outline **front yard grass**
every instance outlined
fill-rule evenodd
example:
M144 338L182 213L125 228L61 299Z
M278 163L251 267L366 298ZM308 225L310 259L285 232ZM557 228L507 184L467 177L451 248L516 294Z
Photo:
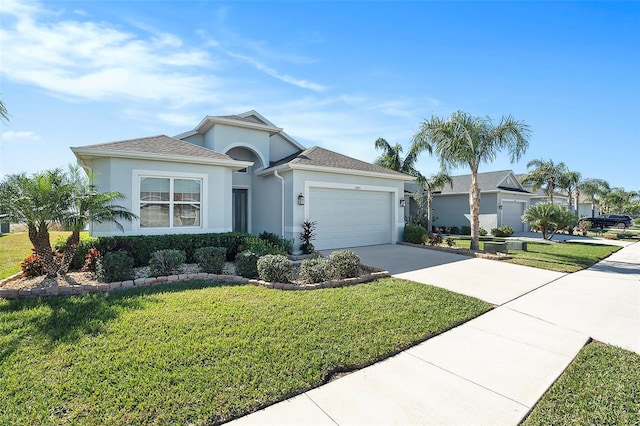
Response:
M250 412L324 383L334 373L369 365L490 310L492 306L482 301L429 286L387 277L380 281L348 287L313 291L278 291L246 285L219 285L198 281L112 293L30 300L0 301L0 424L216 424Z
M527 251L510 250L509 255L513 258L505 262L555 271L560 272L575 272L589 267L620 249L621 247L601 244L581 243L547 243L527 242ZM470 239L466 238L454 238L458 247L470 248ZM480 248L483 249L484 245L484 241L480 240ZM487 241L492 241L495 239L487 239Z
M551 425L640 425L640 355L614 346L594 342L583 348L574 361L538 403L524 422L523 426Z
M32 244L26 232L10 234L0 235L0 280L8 277L16 273L20 272L21 268L17 265L31 254ZM66 232L50 231L50 240L52 244L60 236L68 237L71 232ZM87 232L82 232L81 238L89 236Z

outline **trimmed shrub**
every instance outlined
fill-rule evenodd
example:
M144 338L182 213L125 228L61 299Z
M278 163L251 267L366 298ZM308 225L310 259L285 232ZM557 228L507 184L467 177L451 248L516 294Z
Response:
M404 227L404 236L403 238L405 242L416 244L423 244L427 235L427 231L424 227L413 225L409 225Z
M258 254L250 250L245 250L237 255L235 262L236 273L243 277L248 278L253 278L258 276L257 263L259 257Z
M195 250L194 257L201 271L213 274L221 274L223 270L224 264L226 257L226 249L222 247L203 247Z
M307 284L323 282L329 280L331 277L331 269L328 260L323 258L316 258L314 259L307 259L303 260L300 266L299 277L300 281Z
M635 234L631 232L628 231L618 232L617 237L619 239L631 239L635 237Z
M358 255L349 250L342 250L333 252L329 255L328 262L332 277L340 279L345 278L350 278L359 276L360 272L360 259Z
M134 260L130 257L128 255L126 251L117 251L113 252L109 252L100 257L97 264L96 271L98 281L103 282L111 282L131 280L134 276L134 269L133 271Z
M447 227L447 232L448 234L452 234L456 235L460 234L460 230L457 226Z
M613 240L617 240L618 238L618 234L613 232L607 232L603 234L603 237L607 239Z
M286 255L287 251L282 247L278 245L275 245L268 241L259 238L252 235L252 236L245 238L245 249L255 251L259 256L268 255Z
M482 236L486 236L488 233L484 228L480 227L479 230L479 235Z
M495 237L507 237L513 235L514 231L515 230L511 227L507 225L504 225L497 228L493 228L491 231L491 235Z
M257 269L259 277L264 281L285 283L290 282L292 274L292 268L291 263L285 255L266 255L259 258L257 262Z
M90 249L94 248L95 244L98 239L93 237L86 237L82 235L78 246L70 264L70 270L81 270L83 267L85 262L86 256ZM56 238L52 246L60 253L64 251L68 237L61 235Z
M169 249L161 250L154 252L149 263L150 271L150 276L164 276L177 274L179 268L186 260L186 254L183 250Z
M466 225L465 226L461 226L460 231L461 235L471 235L471 227Z
M448 237L446 240L446 242L447 246L451 248L456 246L456 243L454 238Z
M286 254L292 254L293 250L293 241L284 238L274 233L264 231L260 234L259 234L258 238L265 241L269 243L273 246L280 247L285 250Z

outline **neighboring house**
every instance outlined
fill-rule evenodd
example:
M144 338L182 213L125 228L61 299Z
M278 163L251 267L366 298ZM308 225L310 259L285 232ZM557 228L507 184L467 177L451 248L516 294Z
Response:
M141 218L125 224L125 234L207 233L212 232L243 231L257 234L266 230L294 240L298 246L302 221L317 221L317 237L313 242L317 250L389 243L395 243L401 236L404 214L402 205L404 183L415 178L318 147L306 148L254 110L243 114L228 116L207 116L191 131L172 137L164 135L71 148L81 165L95 176L94 181L100 191L121 191L126 197L124 205ZM96 236L117 235L122 233L112 224L92 224L91 233Z
M544 188L539 188L534 192L532 183L522 183L522 179L526 174L520 174L515 176L521 183L523 188L532 194L530 205L533 205L544 202L548 202L549 200ZM553 195L554 199L554 204L558 204L567 207L568 198L567 194L555 191Z
M494 172L478 173L478 182L481 192L480 226L488 231L494 228L505 225L511 226L516 233L528 230L521 218L526 208L530 205L533 194L525 189L511 170L504 170ZM469 190L471 183L471 174L458 176L452 176L453 185L446 184L441 191L434 192L433 203L433 209L434 225L442 227L453 226L470 226Z

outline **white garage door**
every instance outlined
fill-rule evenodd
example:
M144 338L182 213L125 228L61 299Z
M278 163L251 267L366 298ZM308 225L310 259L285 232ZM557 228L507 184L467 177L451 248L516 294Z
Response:
M514 229L515 232L520 232L524 231L524 227L521 216L523 215L525 203L520 202L516 202L502 201L503 208L502 209L502 224L510 226Z
M309 207L309 219L317 222L316 239L312 242L316 249L331 249L391 243L392 227L392 193L388 192L338 189L330 188L311 188L308 201Z

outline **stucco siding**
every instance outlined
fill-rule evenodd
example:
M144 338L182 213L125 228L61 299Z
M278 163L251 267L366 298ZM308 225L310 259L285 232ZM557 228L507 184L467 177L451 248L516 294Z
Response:
M433 208L434 226L443 227L455 226L459 227L464 226L470 226L470 215L469 196L466 194L454 194L444 196L434 195ZM480 217L480 226L488 231L497 226L497 216L496 212L497 208L497 198L495 193L486 194L481 194Z
M196 134L183 138L182 140L192 143L199 146L204 147L204 136L201 134Z
M293 145L282 137L281 135L277 134L270 137L270 146L269 161L275 162L289 156L299 152L299 148Z
M96 174L96 182L100 191L121 191L126 198L120 203L133 212L139 212L139 205L134 201L140 197L133 191L137 186L133 179L139 174L151 173L171 177L188 177L191 175L203 176L202 212L203 216L200 228L139 228L139 221L129 222L122 222L124 229L124 234L155 234L188 233L223 232L231 230L231 213L224 207L231 204L232 171L224 167L155 161L122 159L98 159L93 162L93 170ZM94 224L91 229L92 234L98 236L111 234L115 235L122 234L113 224Z
M254 166L262 168L269 165L269 154L270 150L269 143L269 133L265 131L235 127L217 124L204 135L205 147L221 153L226 153L234 147L244 147L254 152L260 159L260 164Z
M275 233L282 236L282 182L272 174L267 176L254 176L252 207L253 211L252 220L252 233L258 234L264 231Z

